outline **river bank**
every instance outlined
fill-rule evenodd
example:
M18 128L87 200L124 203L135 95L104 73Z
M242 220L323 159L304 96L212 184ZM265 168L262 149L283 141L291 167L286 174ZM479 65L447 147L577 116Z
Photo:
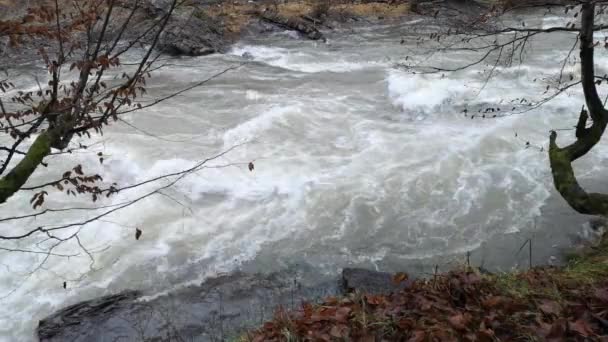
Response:
M201 284L150 297L138 291L130 291L82 302L61 310L40 321L37 330L40 341L114 341L118 340L137 341L177 341L182 340L205 341L225 341L241 335L273 317L278 308L296 309L304 302L318 301L329 296L345 295L355 290L385 293L403 287L394 285L390 274L360 269L345 269L340 276L312 286L300 277L297 271L268 274L247 274L238 272L209 279Z
M234 42L251 37L259 37L286 30L306 39L325 40L322 31L338 29L351 29L358 26L372 23L397 21L409 15L439 15L446 18L459 17L459 20L466 21L466 17L475 17L485 6L473 1L448 0L428 2L423 2L412 11L411 1L363 1L344 0L338 1L318 0L262 1L238 0L233 1L198 0L181 3L176 9L158 45L160 52L175 56L202 56L215 53L225 53ZM140 8L130 21L130 28L122 35L124 42L144 36L144 42L153 40L153 35L147 31L154 21L160 19L170 8L172 0L151 0L138 4ZM33 62L37 59L37 49L43 45L49 52L56 47L41 42L31 41L25 44L32 46L29 50L22 47L18 50L12 49L8 43L8 37L0 40L0 63L10 65L11 60L18 60L22 63ZM19 1L5 0L0 3L0 20L20 20L25 14L27 4ZM116 3L117 11L121 13L109 27L109 31L121 31L120 21L126 19L131 9L127 3ZM65 0L59 4L64 8L64 15L73 14L78 10L72 7L69 1Z
M493 273L483 268L471 266L470 261L454 265L446 272L435 271L416 279L405 273L392 274L362 269L344 268L340 275L313 285L296 270L270 274L249 274L238 272L210 279L201 284L147 297L139 291L128 291L83 302L67 307L40 321L36 332L41 342L70 341L74 342L133 341L292 341L316 340L391 341L406 340L423 341L435 338L445 341L489 341L533 336L542 339L586 340L608 334L608 316L603 309L608 303L608 238L604 237L569 252L562 267L540 266L526 270Z
M412 281L403 273L394 275L393 280L404 287L388 295L371 291L359 291L346 296L330 297L317 304L304 303L299 310L278 309L273 320L265 323L258 329L240 337L240 341L345 341L491 341L501 340L584 341L604 341L608 336L608 241L605 236L596 244L572 255L563 267L538 267L527 271L490 275L465 265L447 273L435 273L427 278Z

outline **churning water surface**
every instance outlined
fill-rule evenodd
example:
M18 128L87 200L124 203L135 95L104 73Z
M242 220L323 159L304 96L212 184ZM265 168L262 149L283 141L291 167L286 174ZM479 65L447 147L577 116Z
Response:
M498 67L487 84L480 66L454 74L412 74L394 66L408 55L418 56L418 61L445 65L471 62L472 55L460 52L426 58L416 44L415 24L379 25L330 33L327 44L294 39L286 34L237 43L228 54L172 60L151 79L148 100L184 88L233 65L246 64L198 88L146 110L128 115L107 130L90 149L69 157L49 157L50 168L40 170L31 184L37 184L74 166L75 156L88 172L101 174L107 183L129 184L190 167L199 161L236 146L234 150L160 194L82 227L80 242L93 254L93 260L73 241L62 246L40 267L46 255L0 252L0 341L33 340L37 321L58 308L77 301L130 288L157 292L240 268L252 271L270 271L303 265L323 275L354 265L393 271L410 266L421 272L433 263L445 263L470 251L488 267L507 268L516 265L514 256L521 242L535 234L542 245L538 262L547 262L549 256L569 241L563 237L580 231L582 221L553 192L546 154L538 149L546 146L549 129L573 127L583 101L577 88L536 110L500 119L472 119L461 112L467 107L470 113L488 104L510 110L512 100L540 96L545 89L544 77L555 74L573 41L571 35L547 36L532 42L524 63ZM18 224L1 224L0 231L17 233L36 226L78 221L96 214L90 211L77 211L37 218ZM599 179L606 169L608 147L602 143L576 167L584 180ZM2 207L3 216L31 212L28 192L14 197ZM82 200L51 192L46 207L83 206ZM165 182L161 182L102 200L104 205L122 203ZM41 237L15 243L22 248L35 248ZM135 226L143 230L142 240L133 239ZM573 132L564 130L559 141L568 141ZM104 153L104 164L98 162L97 151ZM250 160L256 165L252 173L246 167ZM527 140L536 148L524 148ZM3 242L0 247L15 247Z

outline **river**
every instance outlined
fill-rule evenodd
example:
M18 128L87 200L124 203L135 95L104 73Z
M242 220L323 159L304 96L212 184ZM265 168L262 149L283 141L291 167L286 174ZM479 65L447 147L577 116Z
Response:
M542 78L556 74L574 36L556 35L534 40L523 64L500 67L486 85L481 65L449 76L413 74L395 66L409 55L422 56L416 44L418 20L393 24L376 24L328 33L328 43L294 39L288 32L238 42L228 54L169 60L170 64L153 75L146 100L189 86L231 66L247 63L196 89L141 112L130 114L111 127L89 149L70 156L49 157L49 168L38 171L32 184L47 180L74 166L76 157L88 172L99 172L107 183L129 184L194 165L198 161L236 146L233 150L164 192L81 228L80 241L92 254L94 261L73 241L53 251L58 254L79 254L71 257L52 256L40 266L46 255L0 252L0 341L32 341L38 320L64 306L81 300L133 288L155 293L238 269L250 272L268 272L289 268L307 269L313 278L331 274L348 265L391 271L404 270L420 276L437 265L444 270L463 260L469 250L474 263L498 271L527 264L527 253L516 253L523 242L532 237L535 263L552 263L560 250L586 234L584 217L578 216L554 193L546 153L549 129L573 127L583 100L577 87L534 111L498 119L472 119L462 113L495 103L509 109L509 101L542 94L546 86ZM608 146L603 142L575 166L585 185L601 188L608 161ZM94 216L92 211L67 212L0 227L2 233ZM19 194L2 207L3 216L31 212L28 193ZM82 200L51 193L46 207L84 206ZM470 62L470 53L452 53L428 59L445 65ZM103 200L101 204L118 204L152 188L143 187ZM34 248L41 238L18 242L20 248ZM560 132L562 144L572 137L573 130ZM138 242L133 237L136 226L144 232ZM545 26L561 19L545 17ZM256 168L251 173L246 165L252 160ZM104 164L98 163L98 151L104 154ZM599 65L607 60L598 56ZM2 242L1 247L16 247Z

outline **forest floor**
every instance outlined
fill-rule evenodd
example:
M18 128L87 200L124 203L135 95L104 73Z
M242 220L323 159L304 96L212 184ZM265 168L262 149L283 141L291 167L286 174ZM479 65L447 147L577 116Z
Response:
M608 341L608 237L604 236L597 244L570 256L566 265L562 267L537 267L524 272L496 274L483 274L476 269L463 266L458 270L432 276L426 279L409 280L406 274L396 274L393 281L404 284L403 290L387 295L355 292L343 297L330 297L317 304L303 304L300 310L293 311L277 310L274 319L239 339L248 341L446 341Z

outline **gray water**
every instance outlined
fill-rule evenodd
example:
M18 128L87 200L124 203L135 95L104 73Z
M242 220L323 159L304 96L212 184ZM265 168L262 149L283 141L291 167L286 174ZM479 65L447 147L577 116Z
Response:
M444 270L463 260L468 251L474 263L496 270L507 270L529 262L517 250L526 239L533 238L535 263L550 263L560 250L586 234L584 217L576 215L553 191L546 153L549 129L573 127L583 100L577 88L536 110L500 119L472 120L461 113L464 108L475 109L489 103L506 103L513 99L542 94L547 83L532 80L555 74L560 66L554 62L565 55L574 38L570 34L534 40L524 63L499 67L496 74L486 85L481 66L448 76L412 74L395 66L409 55L423 63L452 64L469 62L472 56L462 53L428 56L416 44L415 22L379 25L329 33L328 44L295 39L288 33L238 42L228 54L171 60L170 65L153 75L147 101L203 80L228 67L247 64L177 98L123 118L131 125L118 122L94 145L76 156L89 172L100 172L108 183L130 184L167 172L188 168L200 160L238 146L196 174L190 175L165 192L81 228L81 242L92 253L94 261L73 241L53 251L59 254L79 254L71 257L52 256L41 265L44 255L0 252L0 341L32 341L37 321L57 309L80 300L133 288L159 293L238 269L253 272L269 272L288 268L309 270L308 279L313 282L348 265L424 274L437 265ZM603 142L576 166L585 185L598 189L607 165L608 147ZM19 232L28 228L91 217L95 213L86 211L39 218L20 225L0 225L1 232ZM29 194L20 194L2 207L2 214L29 213ZM81 200L53 193L46 207L82 206ZM122 193L97 205L124 202L162 183ZM76 163L59 155L48 160L58 175ZM53 178L46 169L37 174L32 184ZM42 237L19 242L20 247L34 248ZM570 141L573 131L560 132L560 142ZM144 231L140 242L133 239L135 226ZM104 153L104 164L98 163L97 152ZM251 160L256 166L252 173L246 167ZM546 18L547 25L560 18ZM539 148L525 148L526 141ZM247 52L254 60L241 57ZM599 55L598 64L607 61Z

